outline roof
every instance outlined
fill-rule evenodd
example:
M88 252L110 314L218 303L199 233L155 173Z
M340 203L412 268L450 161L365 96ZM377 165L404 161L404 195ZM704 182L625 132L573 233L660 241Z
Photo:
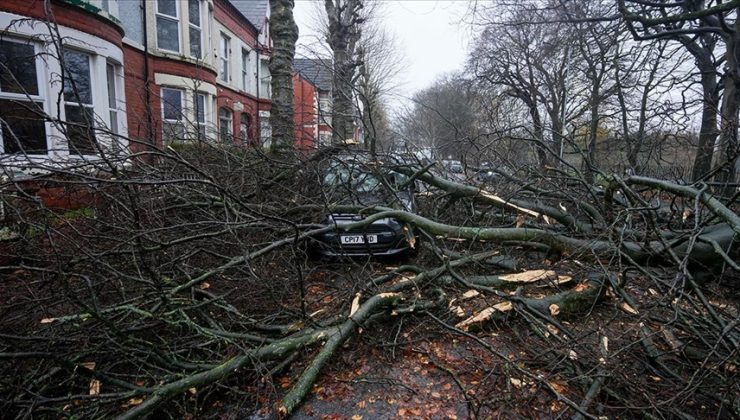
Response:
M308 58L294 58L294 69L301 74L304 78L312 83L321 90L327 91L331 91L332 85L332 78L333 68L331 59L321 58L314 59Z
M262 31L265 24L269 7L269 0L229 0L232 5L259 31Z

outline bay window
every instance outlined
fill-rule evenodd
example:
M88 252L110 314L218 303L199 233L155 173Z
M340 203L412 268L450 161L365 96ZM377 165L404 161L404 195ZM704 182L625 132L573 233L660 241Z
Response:
M183 105L184 93L182 89L165 88L161 88L161 96L163 121L162 125L163 129L163 138L165 142L180 141L184 139L184 130Z
M202 40L201 33L202 35L201 14L201 0L188 0L189 31L190 56L198 59L202 58Z
M109 125L110 132L115 135L119 133L119 116L120 112L118 103L119 99L118 74L118 66L109 62L106 65L106 75L108 90Z
M207 110L206 108L207 104L206 95L197 91L194 95L194 105L195 111L196 129L197 141L203 141L207 140L206 134L207 120Z
M156 19L157 45L159 49L180 53L180 28L178 0L157 0Z
M4 37L0 42L0 136L2 140L0 144L3 153L46 154L48 149L46 132L44 107L45 97L42 86L39 82L39 66L36 45L20 39L16 40L8 37Z
M229 70L230 62L229 64L230 46L230 38L221 32L220 47L220 72L219 76L222 81L228 83L229 81Z
M250 123L251 120L249 114L242 112L240 122L240 133L239 131L241 143L244 145L248 144L250 141L249 137Z
M89 54L63 47L62 54L62 86L64 101L64 111L66 122L66 135L70 153L82 155L96 153L95 116L93 98L93 88L91 74L91 58Z
M250 58L250 52L246 49L242 49L242 62L241 60L242 68L242 88L245 92L249 91L250 80L249 76Z
M261 59L260 62L260 93L262 97L266 98L270 98L271 94L271 76L269 70L269 60Z
M233 142L233 121L232 112L228 109L223 107L219 109L219 131L220 139L223 143L227 143L229 144Z

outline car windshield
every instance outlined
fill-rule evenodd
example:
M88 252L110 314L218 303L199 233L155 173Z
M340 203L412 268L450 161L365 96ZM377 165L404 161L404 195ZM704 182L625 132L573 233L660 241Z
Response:
M371 192L377 189L382 183L376 176L357 166L342 164L335 164L330 167L323 181L324 185L330 187L336 187L341 186L357 192L364 193ZM386 178L395 189L405 185L408 178L404 175L396 172L390 171Z

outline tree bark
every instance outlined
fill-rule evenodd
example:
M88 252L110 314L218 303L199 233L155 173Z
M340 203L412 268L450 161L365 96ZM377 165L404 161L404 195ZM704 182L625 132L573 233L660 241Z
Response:
M736 20L734 26L734 32L727 35L726 66L729 72L725 77L723 102L722 103L720 143L723 147L721 163L722 167L718 175L719 182L724 183L723 194L730 197L736 188L729 184L733 183L735 178L736 164L739 151L738 144L738 112L740 104L740 68L737 67L740 63L740 35L738 31L740 27L740 20ZM740 8L736 8L736 13L740 13Z
M355 71L357 64L354 58L356 47L361 34L360 26L363 20L358 14L363 5L361 0L325 0L325 7L329 22L329 32L327 36L327 40L333 52L332 109L332 125L333 131L332 140L334 144L341 143L348 139L353 138L354 124L353 90L355 79Z
M298 28L294 20L293 14L294 0L270 0L271 30L274 49L271 57L269 66L272 80L272 105L270 117L270 123L272 127L272 139L271 150L276 151L282 151L292 149L294 142L294 120L293 97L293 63L295 52L295 45L298 38Z

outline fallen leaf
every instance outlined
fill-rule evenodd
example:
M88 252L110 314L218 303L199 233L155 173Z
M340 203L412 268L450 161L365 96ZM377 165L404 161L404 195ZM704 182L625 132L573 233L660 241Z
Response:
M517 215L516 220L516 228L519 228L525 224L526 219L525 215L520 213L520 214Z
M57 319L55 318L44 318L39 322L42 324L46 324L54 322Z
M579 292L581 292L587 289L588 289L589 286L585 283L579 283L574 289L574 291Z
M561 394L564 393L567 389L566 385L565 385L559 382L553 381L552 382L548 382L551 387L557 392Z
M520 379L514 378L510 378L510 382L513 386L517 388L521 388L522 386L522 382Z
M578 356L576 352L572 350L570 350L569 353L568 358L572 360L577 360L578 358Z
M560 312L560 307L556 304L552 303L554 304L549 305L549 310L551 315L553 316L557 316Z
M549 324L548 323L547 328L553 335L558 335L559 331L558 328L551 324Z
M204 282L199 286L200 288L200 289L204 290L210 288L210 284L208 282Z
M351 417L351 420L362 420L363 416L358 414L356 414Z

